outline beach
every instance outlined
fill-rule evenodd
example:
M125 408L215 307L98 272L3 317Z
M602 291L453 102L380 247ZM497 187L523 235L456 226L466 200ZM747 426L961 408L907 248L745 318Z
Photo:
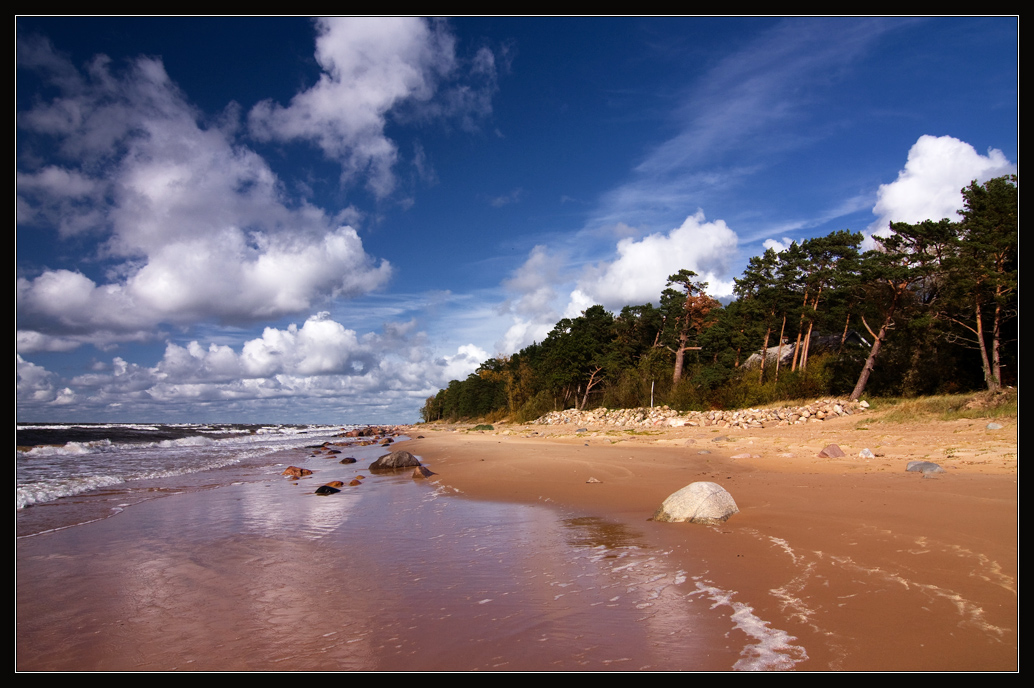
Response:
M978 420L862 424L857 416L795 426L742 430L686 426L634 431L603 427L498 425L491 431L472 431L470 426L412 426L397 447L415 453L436 475L417 481L407 473L372 476L365 468L384 448L354 447L357 464L344 466L300 448L284 450L262 471L139 502L110 518L18 539L18 670L31 670L971 670L1008 671L1017 669L1017 472L1015 420L994 431ZM693 481L716 481L731 492L741 511L719 526L648 521L665 497ZM361 485L324 498L312 494L320 483L365 475ZM913 459L937 460L947 472L924 476L903 469ZM314 468L313 477L291 482L277 473L287 464ZM837 442L847 456L830 460L817 455L828 444ZM874 451L872 460L857 456L863 447Z

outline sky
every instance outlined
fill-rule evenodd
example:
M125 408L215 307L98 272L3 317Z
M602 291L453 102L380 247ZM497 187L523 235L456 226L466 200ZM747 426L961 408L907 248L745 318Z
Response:
M889 223L956 217L964 185L1016 172L1018 161L1018 21L1015 17L889 18L45 18L17 18L17 403L21 422L216 422L365 423L416 422L425 399L491 357L508 355L544 338L558 320L600 303L610 310L657 301L669 275L690 268L726 303L750 257L840 229L885 234Z

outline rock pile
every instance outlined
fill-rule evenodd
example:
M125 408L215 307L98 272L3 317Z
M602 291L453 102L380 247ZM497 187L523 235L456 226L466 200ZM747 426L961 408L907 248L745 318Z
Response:
M748 429L816 422L860 412L868 407L865 401L858 402L836 399L823 399L805 406L762 409L745 409L729 411L690 412L682 415L666 406L652 408L616 409L599 408L587 411L569 410L549 413L534 421L533 424L549 425L572 424L583 426L636 428L694 426L734 427Z

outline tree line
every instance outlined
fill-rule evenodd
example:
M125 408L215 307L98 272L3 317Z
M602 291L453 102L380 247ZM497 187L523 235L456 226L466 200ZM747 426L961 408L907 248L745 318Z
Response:
M993 392L1016 382L1018 291L1018 178L1013 174L963 188L962 219L890 224L888 236L873 236L877 249L861 252L862 234L843 230L751 258L742 276L735 280L735 299L725 306L705 294L707 285L686 269L670 276L656 303L625 306L617 316L596 304L576 317L559 320L546 338L508 357L490 358L465 380L455 380L424 403L421 413L425 421L510 417L522 423L553 410L602 406L613 408L666 404L683 411L738 407L829 394L910 396L986 389Z

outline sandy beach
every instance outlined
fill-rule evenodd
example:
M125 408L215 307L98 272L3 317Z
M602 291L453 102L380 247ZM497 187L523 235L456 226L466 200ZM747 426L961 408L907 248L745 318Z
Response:
M18 670L729 670L734 669L851 670L1016 670L1017 665L1017 453L1015 421L992 431L980 420L907 424L861 422L857 416L804 425L746 431L687 427L640 431L570 426L498 426L488 433L455 426L413 426L401 447L418 455L436 474L428 482L401 475L368 478L362 486L325 499L311 493L322 481L358 473L382 449L363 447L357 469L308 458L318 469L312 480L289 482L276 475L154 499L98 522L18 540ZM665 496L699 479L718 482L732 493L741 511L720 527L648 521ZM903 471L908 460L937 460L947 472L929 477ZM848 455L838 459L817 458L818 451L834 442ZM304 451L282 457L302 466ZM868 461L857 456L863 447L878 455Z
M1011 670L1017 668L1017 531L1016 428L1011 423L999 430L986 430L987 421L969 420L915 424L864 422L857 416L798 426L732 431L716 428L673 428L636 434L616 429L530 426L485 432L423 432L426 438L408 443L413 452L434 458L444 482L473 497L564 505L637 528L654 547L671 550L685 571L705 577L720 574L724 585L748 597L756 615L789 632L807 649L808 659L795 665L796 670ZM667 495L697 480L716 481L732 493L741 511L720 527L645 522ZM909 460L937 461L947 473L927 477L903 471ZM848 455L838 459L818 458L819 451L834 442ZM878 455L866 461L857 455L867 447Z

